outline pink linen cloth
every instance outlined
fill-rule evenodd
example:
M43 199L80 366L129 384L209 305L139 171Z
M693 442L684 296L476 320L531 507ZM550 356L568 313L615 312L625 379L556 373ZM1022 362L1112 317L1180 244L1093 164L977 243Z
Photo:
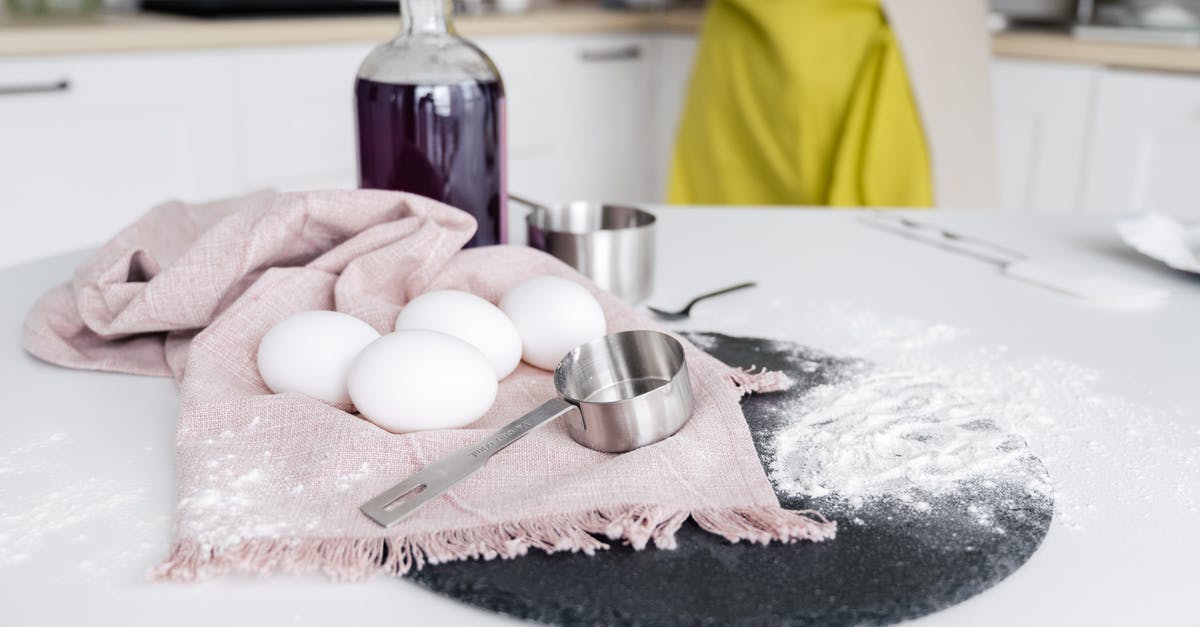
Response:
M349 313L388 333L400 308L413 297L432 289L462 289L494 302L514 283L532 275L553 274L581 283L595 294L605 311L610 332L653 326L632 310L556 259L532 249L504 246L459 250L476 229L470 215L421 196L381 191L338 191L289 194L261 194L204 205L165 203L131 225L78 268L72 281L44 295L29 315L24 328L25 349L44 360L70 367L176 377L181 397L177 433L178 500L174 546L155 574L164 579L188 580L228 572L323 571L339 579L359 579L377 572L403 573L425 564L472 558L516 557L529 550L592 552L607 545L598 535L641 547L673 548L675 532L690 515L701 527L736 543L832 539L836 526L816 514L781 509L757 457L737 399L755 380L684 343L697 405L691 421L673 438L621 455L596 452L572 442L562 424L550 423L496 457L481 471L391 530L381 528L358 511L360 503L444 455L474 442L556 394L549 373L524 364L502 382L494 405L483 418L463 429L391 434L343 408L295 394L271 394L257 373L255 355L260 339L272 325L293 312L320 309Z

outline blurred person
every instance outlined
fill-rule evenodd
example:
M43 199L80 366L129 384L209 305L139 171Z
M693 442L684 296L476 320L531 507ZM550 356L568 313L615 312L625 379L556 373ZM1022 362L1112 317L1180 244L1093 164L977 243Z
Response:
M840 0L710 0L671 164L668 198L673 203L924 207L952 201L971 206L988 204L994 186L987 42L981 2L958 0L898 0ZM900 41L888 14L903 14L907 38L926 89L927 116L922 117ZM973 145L964 144L963 130L984 136ZM935 185L934 165L940 166L946 182Z

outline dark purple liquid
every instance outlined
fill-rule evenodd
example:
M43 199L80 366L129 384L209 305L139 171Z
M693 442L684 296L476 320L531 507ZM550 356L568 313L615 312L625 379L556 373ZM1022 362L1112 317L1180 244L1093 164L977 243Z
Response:
M358 135L360 187L411 192L439 200L472 214L478 220L478 229L468 247L503 243L506 239L504 172L504 130L503 87L495 81L438 85L397 84L383 83L359 78L355 88Z

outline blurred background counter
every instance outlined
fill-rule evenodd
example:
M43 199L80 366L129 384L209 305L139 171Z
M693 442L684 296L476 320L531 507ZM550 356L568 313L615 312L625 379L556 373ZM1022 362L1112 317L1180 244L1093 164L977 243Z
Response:
M399 24L395 15L204 19L108 10L86 18L46 20L0 16L0 205L7 217L0 235L0 267L98 242L163 198L202 200L264 188L305 189L356 185L351 85L358 65L374 45L393 36ZM1200 163L1200 47L1081 40L1064 28L993 33L992 76L1000 210L1113 213L1157 210L1200 219L1193 180ZM703 10L696 4L652 12L602 8L598 2L540 3L524 13L466 15L456 20L461 32L479 44L499 66L508 94L509 190L549 201L577 198L654 202L663 200L669 157L691 67Z
M398 18L389 14L334 16L271 17L215 20L122 10L101 12L93 16L49 20L0 13L0 57L291 45L308 45L382 41L394 35ZM695 4L660 10L605 9L595 2L567 2L543 4L524 12L464 15L455 19L460 33L470 38L495 36L641 32L695 35L702 21L703 7ZM1077 38L1066 30L1045 28L1002 30L992 35L996 57L1089 63L1155 70L1200 72L1200 47L1088 40Z

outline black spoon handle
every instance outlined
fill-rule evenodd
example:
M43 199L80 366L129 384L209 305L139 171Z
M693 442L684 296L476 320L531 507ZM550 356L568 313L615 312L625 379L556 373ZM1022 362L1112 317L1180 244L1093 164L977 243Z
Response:
M694 305L703 300L709 298L750 287L756 286L756 282L746 282L727 287L695 297L692 301L690 301L684 309L684 311L690 310Z

